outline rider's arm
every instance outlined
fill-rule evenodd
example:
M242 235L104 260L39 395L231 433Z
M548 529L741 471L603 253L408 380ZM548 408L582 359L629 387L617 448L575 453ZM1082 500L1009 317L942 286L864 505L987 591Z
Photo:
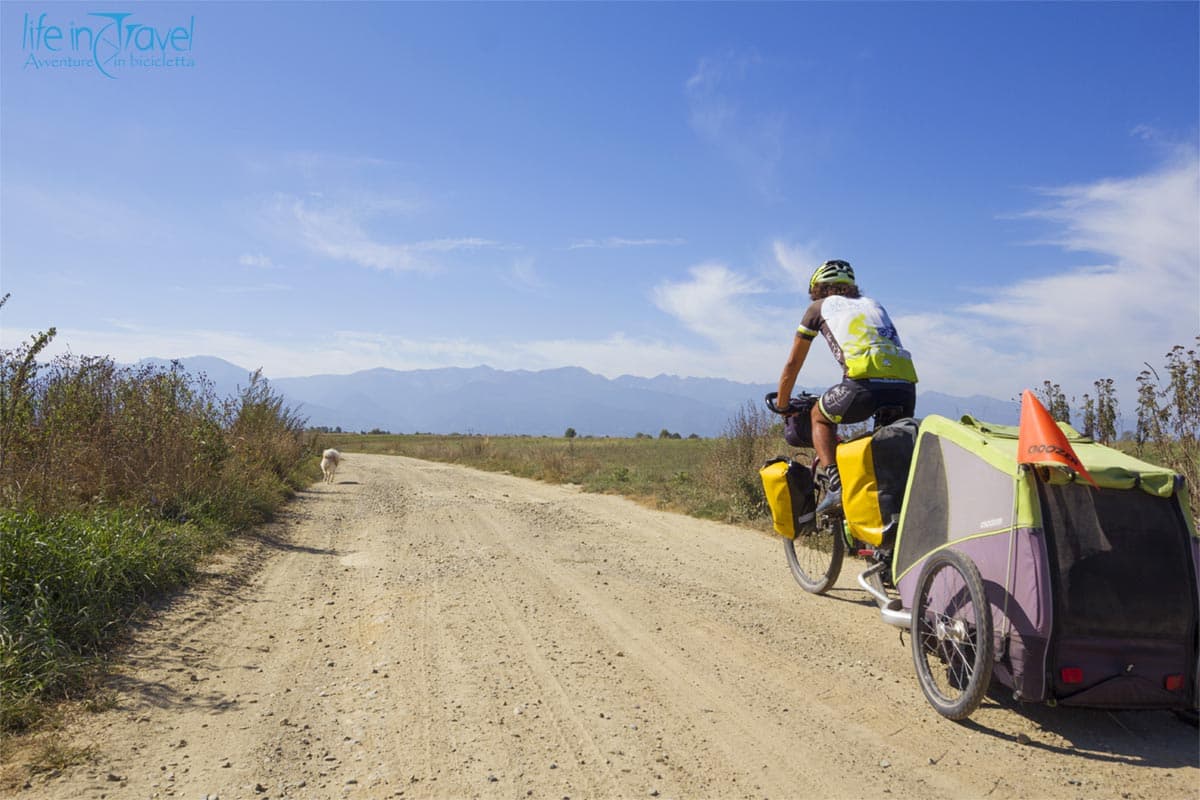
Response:
M811 347L812 339L798 332L794 338L791 350L780 377L778 392L776 403L782 408L786 408L790 401L792 391L801 368Z

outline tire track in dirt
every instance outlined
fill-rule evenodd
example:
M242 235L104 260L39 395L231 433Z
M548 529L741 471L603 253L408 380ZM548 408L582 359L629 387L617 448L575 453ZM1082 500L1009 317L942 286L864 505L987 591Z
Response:
M704 631L703 642L721 642L727 645L701 648L661 644L662 636L645 625L645 619L662 618L673 609L656 607L664 604L664 593L656 586L648 593L645 584L612 573L605 585L618 584L605 591L590 589L585 569L596 562L591 559L563 559L535 549L526 557L540 563L535 572L554 583L559 594L574 594L592 626L646 676L638 681L669 689L670 697L664 708L695 710L720 733L711 740L700 739L693 746L717 746L730 772L744 772L743 781L769 796L789 796L799 779L807 786L821 785L830 795L849 796L863 789L864 776L852 772L838 785L839 772L829 772L828 764L844 762L858 753L884 752L887 739L860 725L846 741L826 741L822 747L797 746L797 742L762 740L757 734L762 716L773 713L757 698L774 681L780 686L796 685L798 657L783 658L734 625L720 625L701 613L675 625L690 637ZM825 729L847 720L843 708L794 694L775 698L776 708L804 708L810 725ZM520 526L506 519L493 525L493 534L512 549L520 551ZM787 764L792 768L784 786L777 782L772 765ZM934 777L931 783L949 790L958 787ZM720 680L722 671L739 676L734 682ZM760 774L752 774L744 765L763 765ZM719 599L738 597L724 592L708 592ZM754 689L749 694L738 684L748 680ZM703 652L720 654L712 660Z
M550 584L552 593L560 597L573 596L573 606L595 633L595 638L606 643L626 661L620 682L625 685L649 684L669 688L670 702L660 705L659 713L664 708L699 708L704 713L722 715L731 729L718 743L728 764L741 764L786 759L788 752L772 743L766 752L745 750L739 743L751 740L746 734L753 726L745 722L735 699L726 699L727 688L709 679L689 663L655 642L645 623L629 614L623 606L634 599L632 586L619 587L614 594L622 599L615 603L604 593L588 588L586 569L595 563L589 559L552 559L543 552L534 550L526 558L537 566L531 571ZM513 551L518 528L509 520L503 520L503 524L492 523L489 532ZM760 776L756 789L777 797L786 792L786 787L776 785L770 776ZM680 795L685 796L701 787L689 786ZM695 629L694 621L687 626ZM640 674L625 677L635 671Z
M503 671L494 679L490 697L471 697L477 706L487 706L473 723L479 728L494 725L508 728L499 741L504 747L508 769L489 769L482 777L500 784L522 779L528 787L540 787L544 781L535 773L553 765L555 780L568 792L584 791L584 796L612 795L613 787L585 772L577 775L568 759L553 755L581 750L592 763L599 763L601 756L578 719L524 618L522 609L509 595L508 581L497 579L497 575L508 575L512 563L499 557L487 534L489 522L486 515L471 507L455 510L453 526L434 518L422 524L443 531L445 550L459 554L470 596L452 595L455 603L470 603L472 614L463 624L467 632L454 637L460 644L467 641L488 642L485 653L475 653L475 659L461 653L452 661L452 672L442 676L444 683L458 686L458 695L472 695L471 688L481 683L466 664L479 658ZM551 754L539 761L511 744L511 738L517 736L528 705L528 718L552 717L553 724L541 726L552 734ZM538 576L528 575L516 582L525 597ZM516 689L531 683L536 689ZM464 743L477 744L477 737ZM522 704L519 692L527 698ZM527 704L531 695L536 703ZM470 768L474 759L463 767Z

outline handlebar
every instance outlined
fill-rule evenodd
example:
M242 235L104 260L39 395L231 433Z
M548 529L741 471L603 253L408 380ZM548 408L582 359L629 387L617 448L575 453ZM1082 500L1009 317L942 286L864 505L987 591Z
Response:
M765 395L764 400L767 407L771 412L782 415L798 413L806 413L812 406L816 399L815 396L805 392L801 392L799 396L791 398L787 408L781 409L777 406L776 401L778 397L778 392L771 392Z

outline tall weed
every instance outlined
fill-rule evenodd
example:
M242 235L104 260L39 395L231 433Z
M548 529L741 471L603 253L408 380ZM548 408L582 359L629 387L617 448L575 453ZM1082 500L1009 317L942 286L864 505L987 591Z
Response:
M725 507L725 518L729 521L745 521L764 518L769 512L758 471L766 460L786 449L779 418L757 404L749 401L731 417L703 467L706 482L717 501Z
M195 562L232 532L268 518L293 490L315 479L315 443L298 419L256 373L238 396L219 401L207 380L190 377L177 366L167 369L119 367L108 358L64 356L42 365L36 359L53 336L53 328L18 349L0 352L0 729L16 728L33 720L39 699L63 695L80 685L86 671L143 601L186 580Z
M1137 377L1138 391L1137 426L1134 437L1135 449L1139 457L1162 462L1183 475L1189 492L1189 502L1193 515L1200 515L1200 335L1192 349L1177 344L1165 355L1167 380L1163 380L1150 364Z

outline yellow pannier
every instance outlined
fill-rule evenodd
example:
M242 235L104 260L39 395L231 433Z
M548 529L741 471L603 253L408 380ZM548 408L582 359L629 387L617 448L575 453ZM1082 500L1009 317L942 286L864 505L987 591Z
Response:
M873 546L879 546L894 535L898 526L900 512L916 438L917 424L913 419L904 419L838 446L837 463L842 485L842 502L846 521L854 538Z
M846 521L854 538L872 545L878 545L883 542L884 522L879 504L877 483L875 475L870 436L866 436L839 446L837 450L837 463L842 485L842 502Z
M785 457L779 457L769 461L759 470L767 501L770 508L775 532L782 536L791 539L813 524L815 503L811 472L808 467Z

